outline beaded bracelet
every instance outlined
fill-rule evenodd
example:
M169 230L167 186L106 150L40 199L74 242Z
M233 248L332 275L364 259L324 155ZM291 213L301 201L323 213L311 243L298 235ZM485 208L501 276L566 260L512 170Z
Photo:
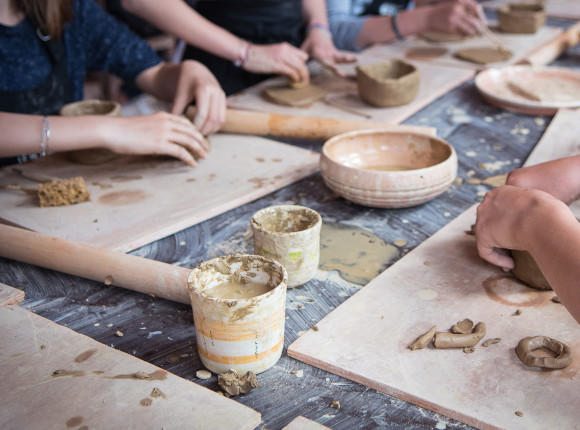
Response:
M399 29L397 21L398 14L394 14L392 15L391 16L391 23L393 31L396 36L398 40L403 40L404 38Z
M321 30L322 31L328 36L332 38L332 35L327 25L323 24L319 22L313 22L306 27L306 32L307 34L311 32L312 30L317 29Z
M251 42L247 42L247 44L242 55L235 61L234 60L234 65L237 67L243 68L247 62L249 58L251 49L253 45L252 44Z
M41 150L41 156L46 156L49 151L49 144L51 132L50 127L50 121L48 117L44 116L43 118L42 127L41 144L40 142Z

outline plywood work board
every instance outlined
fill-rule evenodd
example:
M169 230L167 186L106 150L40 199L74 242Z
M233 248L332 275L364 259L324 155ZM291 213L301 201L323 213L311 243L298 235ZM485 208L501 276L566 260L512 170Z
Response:
M548 16L561 18L574 19L580 19L580 2L577 0L541 0ZM482 4L485 8L496 9L502 4L510 2L511 3L528 3L537 4L538 2L529 0L525 1L501 0L484 1Z
M381 274L360 291L317 324L318 331L308 331L287 349L290 356L383 392L483 429L534 429L557 428L580 429L580 389L580 361L578 357L568 368L557 371L541 371L524 366L513 352L519 340L527 336L544 335L556 338L568 344L576 357L580 356L580 326L562 305L551 302L554 291L537 291L523 285L510 275L485 262L478 256L474 236L465 233L475 221L476 204ZM487 323L487 338L501 338L501 342L487 347L477 346L474 353L466 354L460 349L439 350L430 346L422 350L411 351L407 347L414 339L434 325L441 331L448 331L451 325L465 318ZM523 412L523 416L516 416L515 411ZM518 308L522 311L521 315L514 314Z
M29 229L53 236L126 252L181 230L258 198L318 171L319 155L313 152L260 137L235 135L216 135L211 139L212 149L208 157L192 168L177 160L148 157L122 157L104 165L93 166L73 164L61 153L19 166L23 172L40 173L60 178L83 176L91 195L91 201L71 206L40 208L35 197L15 190L0 190L0 218ZM0 184L16 184L32 187L37 185L15 173L10 166L0 170Z
M116 350L16 306L0 308L0 325L2 329L0 336L0 428L6 430L25 429L36 430L73 428L106 429L122 428L127 429L254 429L262 420L259 413L237 402L120 351ZM133 377L138 372L149 377L143 379Z
M19 303L24 300L25 296L24 291L17 289L2 283L0 283L0 307L4 306L15 305Z
M449 50L445 55L429 60L423 60L430 64L481 70L490 67L498 68L504 66L518 63L555 39L562 33L562 29L557 27L544 26L534 34L508 34L499 32L492 24L490 28L501 42L505 48L513 52L513 57L505 61L482 65L469 62L454 57L454 52L464 49L482 47L493 47L492 43L486 38L482 36L473 37L459 42L438 43L425 41L418 36L410 37L404 40L386 44L378 44L368 49L366 53L380 58L394 55L404 58L408 51L415 48L445 47Z
M292 107L275 104L263 98L262 93L265 88L285 85L286 79L281 77L272 78L228 98L228 106L232 108L268 112L286 115L293 115L351 120L369 120L391 124L398 124L431 102L472 77L475 73L470 70L460 70L422 62L410 61L418 67L421 77L419 92L413 101L406 105L396 107L382 108L371 106L362 101L358 95L355 74L355 65L343 65L342 69L347 77L338 77L331 73L313 65L312 82L327 91L326 101L319 101L308 107ZM370 64L380 62L384 60L363 52L360 56L357 64Z

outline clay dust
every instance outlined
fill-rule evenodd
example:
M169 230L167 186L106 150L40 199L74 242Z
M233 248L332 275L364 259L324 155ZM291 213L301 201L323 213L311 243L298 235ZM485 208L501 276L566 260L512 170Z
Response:
M390 262L398 256L400 251L397 247L387 243L379 237L368 231L360 228L336 223L338 224L323 224L321 232L321 238L320 269L328 271L334 270L338 271L341 277L347 281L359 285L365 285L382 272Z

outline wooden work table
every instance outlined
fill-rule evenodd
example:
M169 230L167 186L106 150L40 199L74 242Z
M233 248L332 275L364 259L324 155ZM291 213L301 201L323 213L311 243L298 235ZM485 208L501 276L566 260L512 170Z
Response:
M484 178L507 172L522 165L548 125L552 117L523 115L498 109L482 101L471 79L418 112L403 123L436 127L440 137L454 145L459 159L458 176L463 179L440 197L419 207L397 210L372 209L349 203L333 194L317 174L262 198L134 251L130 254L191 268L206 259L225 254L253 251L249 222L252 215L261 208L277 204L298 204L312 208L321 214L325 223L344 222L369 230L389 243L402 238L408 243L399 253L400 258L483 197L490 186L466 182L471 178ZM219 390L215 374L210 380L197 380L195 372L203 368L196 351L192 313L189 306L0 258L0 282L25 290L26 298L22 306L53 321L213 390ZM276 366L259 375L260 387L234 399L261 413L263 421L259 428L280 429L300 415L336 430L361 428L452 429L470 428L463 424L290 358L284 353ZM285 349L304 331L311 327L361 288L336 277L320 275L300 288L288 290ZM580 70L580 47L576 46L555 61L554 65ZM290 142L319 152L322 142ZM328 407L335 399L341 403L341 410ZM488 163L498 169L483 169L480 163ZM549 20L554 24L570 24L563 21ZM303 377L298 376L293 370L303 370ZM123 332L122 338L115 335L116 331Z

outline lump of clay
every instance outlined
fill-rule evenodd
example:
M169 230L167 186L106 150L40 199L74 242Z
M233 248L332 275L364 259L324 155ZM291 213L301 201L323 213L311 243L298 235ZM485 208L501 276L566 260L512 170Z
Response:
M514 276L532 288L543 290L550 290L552 289L539 267L529 252L517 250L512 250L511 255L514 261L514 265L512 272Z
M509 3L499 6L497 10L499 29L504 32L508 33L525 34L530 34L534 33L546 23L546 13L542 4L527 4Z
M459 348L472 347L476 346L486 333L486 324L480 321L474 328L472 333L461 334L441 332L437 332L434 338L433 345L437 348Z
M358 92L362 100L374 106L383 107L388 107L404 105L412 101L418 93L420 80L420 74L418 69L414 65L400 60L395 59L379 63L360 66L356 67Z
M286 86L275 86L264 89L263 96L270 101L277 104L295 107L310 107L313 103L322 99L326 96L326 92L321 88L315 85L307 84L299 88L293 88Z
M421 335L413 342L408 346L409 349L413 351L419 349L423 349L431 342L435 335L437 328L436 326L433 326L429 331Z
M59 206L75 204L82 202L90 201L90 194L82 177L76 177L68 179L53 181L39 184L38 189L38 195L41 207Z
M487 64L509 60L514 55L511 51L503 49L488 47L481 47L479 48L470 48L456 51L454 55L458 58L467 61L478 64Z
M515 350L517 356L526 366L535 367L540 367L554 369L560 369L569 366L573 360L573 356L570 348L565 344L555 339L544 336L536 336L534 337L527 337L521 340ZM537 353L542 349L546 349L552 352L555 356L542 356Z
M458 322L452 326L450 330L452 333L459 334L464 334L469 333L473 330L474 325L473 321L467 318L463 320Z
M231 396L235 396L240 394L244 394L261 385L257 381L255 372L249 371L245 374L240 374L234 370L230 370L229 372L218 375L218 384L223 390Z
M471 37L469 36L453 33L449 33L434 31L428 31L419 34L420 37L427 41L432 42L439 43L458 42L463 41Z

